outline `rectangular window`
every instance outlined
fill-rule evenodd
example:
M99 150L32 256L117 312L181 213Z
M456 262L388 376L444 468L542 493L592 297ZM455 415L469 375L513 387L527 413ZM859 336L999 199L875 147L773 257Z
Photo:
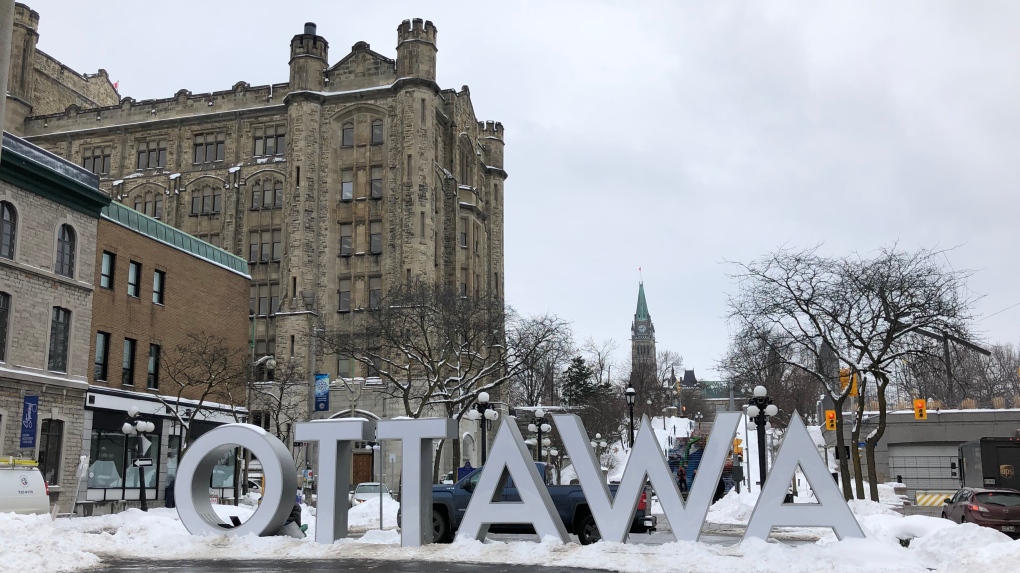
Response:
M340 224L340 254L344 256L351 255L353 254L353 224Z
M343 358L338 358L337 363L337 373L339 377L344 378L351 378L351 360L348 356Z
M480 230L480 226L476 224L474 227L474 252L476 255L480 253L480 236L481 234Z
M468 269L461 269L461 276L460 293L462 297L466 297L468 293Z
M371 125L371 143L374 145L382 144L384 139L383 136L383 122L380 120L374 120Z
M250 306L249 308L250 316L255 315L257 310L257 306L258 286L250 286Z
M136 298L140 296L140 289L141 263L130 261L129 263L128 286L128 295Z
M150 344L148 360L147 383L147 389L157 389L159 376L160 354L161 349L159 345L154 344Z
M426 120L426 101L423 97L420 101L420 119L423 125L423 127Z
M139 170L147 169L164 168L166 165L167 151L167 140L154 140L156 141L140 142L138 146L136 168Z
M204 164L223 161L225 157L225 132L218 132L216 133L195 134L193 147L194 151L194 164Z
M345 201L349 201L353 200L354 190L354 174L353 170L348 169L341 171L341 200Z
M94 362L94 379L97 381L107 381L108 371L109 346L110 334L103 332L97 332Z
M273 284L269 286L270 292L270 315L274 315L278 312L280 303L279 290L279 285Z
M272 261L280 261L282 254L282 231L278 230L274 230L272 233Z
M271 242L272 238L272 231L266 230L261 232L261 255L260 262L268 262L271 260L272 250L272 246Z
M11 300L10 295L6 293L0 292L0 362L6 361L6 350L9 328L9 324Z
M425 236L426 226L425 217L425 213L423 210L420 214L420 236L423 240Z
M258 298L258 316L267 316L269 313L269 290L267 285L263 285L258 288L259 297Z
M97 147L83 149L83 167L94 174L99 175L107 175L110 173L112 150L111 146Z
M460 246L463 248L467 248L468 244L468 223L467 218L461 218Z
M163 198L157 197L154 203L154 208L153 217L157 219L161 219L163 214Z
M49 419L43 419L40 425L39 458L39 468L47 483L52 485L59 483L63 432L64 424L62 420Z
M371 167L371 198L376 199L382 198L383 194L383 167Z
M122 377L122 385L127 386L133 386L134 382L134 369L136 346L136 340L125 337L123 348Z
M412 155L408 153L406 164L406 180L409 182L413 181L412 172Z
M285 148L285 133L286 127L282 125L273 125L269 126L255 127L253 156L257 157L266 156L283 155Z
M70 310L59 307L53 307L52 311L50 341L48 359L48 370L59 372L67 372L67 359L69 343L71 314Z
M211 212L213 213L217 213L221 212L222 202L222 189L218 187L213 190L213 200Z
M374 277L369 279L369 305L371 309L378 309L381 303L382 290L380 277Z
M249 262L258 262L259 246L259 236L260 236L258 232L251 232L249 238Z
M164 304L165 276L165 272L160 270L155 270L153 278L153 292L152 299L153 303L160 304L160 305Z
M202 197L198 192L194 192L192 196L191 205L191 215L197 215L201 213Z
M354 144L354 129L353 125L343 125L342 130L341 145L344 147L352 147Z
M102 254L101 269L100 286L103 288L112 289L114 282L115 260L115 255L112 253L104 251Z
M339 280L338 303L338 312L349 312L351 309L351 287L352 281L349 279Z
M371 254L380 254L382 251L382 222L372 222L370 225L370 250Z

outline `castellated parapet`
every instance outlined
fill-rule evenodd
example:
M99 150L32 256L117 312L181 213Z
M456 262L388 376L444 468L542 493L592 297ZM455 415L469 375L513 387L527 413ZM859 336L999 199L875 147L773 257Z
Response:
M412 20L404 20L398 28L397 63L397 77L413 77L436 81L436 62L437 46L436 42L437 30L431 21L424 21L418 17Z

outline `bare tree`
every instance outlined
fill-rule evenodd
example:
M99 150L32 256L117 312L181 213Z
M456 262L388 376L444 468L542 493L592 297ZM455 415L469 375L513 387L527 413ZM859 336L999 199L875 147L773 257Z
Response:
M524 356L524 361L506 384L506 399L512 406L520 406L559 405L561 398L561 375L567 367L574 351L570 327L565 322L561 328L556 330L549 336L541 329L526 329L526 336L539 336L542 340L520 341L527 345L535 344L535 352Z
M857 373L868 375L873 382L879 413L878 427L865 438L870 495L873 500L878 500L878 481L874 450L886 430L887 392L891 375L902 359L926 353L926 346L919 341L919 333L942 332L963 339L967 338L973 302L964 292L965 281L969 274L949 268L944 251L925 249L906 253L894 246L881 249L872 256L823 257L814 249L799 251L781 249L749 264L737 264L740 291L729 300L733 315L746 328L754 332L774 332L789 340L795 352L788 364L815 378L823 390L837 405L838 438L842 437L842 406L852 387L843 388L819 366L821 346L829 347L841 363ZM844 494L850 498L849 484L844 483Z

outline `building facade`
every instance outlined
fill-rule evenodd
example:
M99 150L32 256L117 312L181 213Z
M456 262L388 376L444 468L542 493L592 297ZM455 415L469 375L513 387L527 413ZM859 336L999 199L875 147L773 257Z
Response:
M256 358L269 355L301 365L310 384L312 372L362 382L368 373L352 361L315 350L315 328L342 328L352 320L352 311L367 307L390 287L415 277L457 288L465 295L486 292L503 296L503 255L504 131L501 123L477 120L468 87L445 89L436 84L437 29L430 21L406 20L397 27L395 58L386 57L359 41L341 59L330 62L328 41L310 23L290 41L287 81L258 87L242 82L220 92L197 94L182 90L168 98L138 101L116 93L103 70L91 75L74 73L37 49L39 15L19 4L15 34L19 48L12 53L11 71L22 75L10 93L7 128L98 175L101 187L117 202L247 259L250 277L249 302ZM345 408L374 418L403 414L398 404L385 402L385 388L360 388L356 400L340 391L330 413L342 415ZM59 87L63 75L76 77Z
M94 269L98 222L101 209L111 201L99 188L96 175L15 137L5 134L0 159L0 455L37 460L51 492L51 501L67 512L73 505L84 420L83 407L91 362L89 350L94 291Z

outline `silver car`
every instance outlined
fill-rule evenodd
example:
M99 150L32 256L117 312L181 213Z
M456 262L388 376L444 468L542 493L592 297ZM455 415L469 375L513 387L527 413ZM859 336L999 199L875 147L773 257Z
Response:
M350 503L351 507L358 505L372 498L380 498L380 487L382 495L392 499L392 497L386 485L378 482L364 482L357 485L354 491L350 492Z

